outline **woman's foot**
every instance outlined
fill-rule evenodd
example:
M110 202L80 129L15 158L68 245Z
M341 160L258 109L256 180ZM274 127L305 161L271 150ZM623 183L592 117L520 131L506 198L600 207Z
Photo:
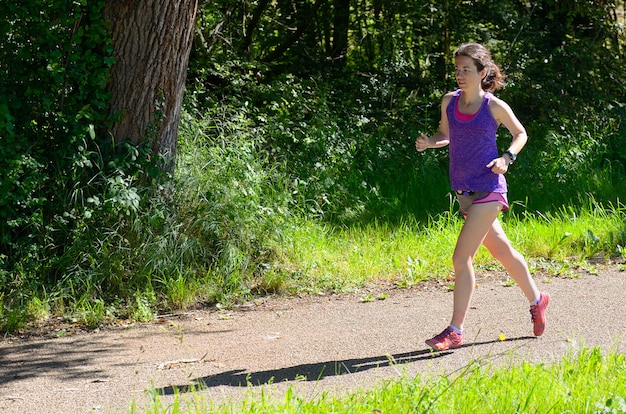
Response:
M539 299L538 303L530 306L531 319L533 323L534 333L535 336L541 336L545 328L546 320L545 315L545 311L550 301L550 295L546 292L542 292Z
M449 326L443 331L434 337L424 342L435 351L442 351L453 348L459 348L462 344L462 335L456 332Z

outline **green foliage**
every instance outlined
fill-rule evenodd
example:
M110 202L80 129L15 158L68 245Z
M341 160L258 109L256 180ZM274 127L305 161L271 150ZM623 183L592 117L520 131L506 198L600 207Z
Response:
M63 206L75 185L92 171L93 163L92 152L96 145L94 127L105 120L107 95L105 90L111 51L103 21L97 19L104 2L66 2L57 5L41 2L18 1L1 3L0 14L11 17L0 22L0 35L5 40L0 48L0 123L2 176L0 180L0 248L6 256L6 270L16 266L30 267L45 259L45 251L49 245L55 243L59 228L52 224L56 216L67 210Z
M615 127L613 122L604 123L596 119L568 119L563 121L558 129L547 129L537 130L535 124L529 128L529 140L541 142L529 142L519 159L507 176L514 199L523 201L526 207L532 210L553 211L564 205L584 205L591 194L593 199L603 204L618 199L623 199L626 194L622 191L626 182L626 176L621 155L610 150L614 140L619 140L622 133ZM527 183L533 183L530 189Z
M263 274L271 264L273 255L273 246L281 238L282 228L286 223L291 195L287 179L259 149L258 144L261 131L252 125L248 117L249 106L244 102L239 108L214 106L211 110L202 114L194 108L203 91L198 91L190 98L189 107L192 112L184 114L181 127L182 137L178 167L176 201L178 220L184 227L184 234L205 244L205 254L209 256L204 267L214 275L218 290L223 295L249 289L252 283L251 276Z
M502 54L511 64L513 83L510 93L511 99L518 103L517 107L522 117L543 122L558 122L582 116L588 117L592 112L599 116L605 115L597 109L604 109L616 99L623 104L625 87L624 78L614 76L624 70L620 58L624 49L624 29L615 18L616 2L601 2L575 1L567 4L547 1L536 3L525 12L527 21L514 44Z
M509 176L513 201L522 199L530 210L554 209L577 201L590 191L601 203L624 196L623 144L624 128L624 66L619 57L624 48L624 32L617 19L613 2L575 2L575 7L565 7L557 2L485 2L451 10L446 2L420 1L409 4L356 2L351 13L351 47L341 66L327 60L328 45L323 39L336 10L332 7L319 9L317 19L297 47L290 48L281 61L259 64L267 45L275 43L282 32L276 22L298 26L302 21L296 10L307 6L305 1L288 12L282 3L252 2L250 9L241 9L230 2L228 9L205 6L203 13L212 19L200 21L202 31L235 39L237 32L256 39L244 51L238 42L223 42L220 36L211 37L210 48L218 53L206 70L191 70L191 89L202 83L209 91L225 98L219 104L238 106L248 102L247 119L262 132L257 137L260 148L285 168L298 192L296 199L303 212L346 224L374 217L392 219L411 213L422 219L447 207L447 159L445 150L416 154L411 143L420 132L433 133L438 124L441 95L455 87L451 74L452 50L464 41L485 42L510 81L500 95L514 108L529 131L530 141ZM511 139L503 127L499 138L504 151ZM537 183L532 192L526 189L528 182ZM243 19L235 21L230 16L237 14Z
M303 213L346 224L374 218L395 219L407 214L423 219L448 207L447 150L435 150L420 154L414 152L413 141L420 131L432 131L437 122L439 97L418 98L406 89L391 82L384 74L353 78L348 81L335 81L336 77L348 73L342 71L301 79L288 74L268 84L247 82L221 90L226 96L215 106L246 107L242 115L255 131L253 139L261 152L289 176L296 206ZM554 209L565 203L578 203L591 192L598 202L607 202L626 195L623 191L625 176L619 147L614 143L620 140L623 126L617 118L604 123L601 119L612 115L602 113L584 118L564 119L557 128L532 122L528 127L530 141L508 176L513 201L522 200L527 208L534 210ZM505 149L511 139L504 127L500 134L501 146ZM526 185L533 181L532 192Z

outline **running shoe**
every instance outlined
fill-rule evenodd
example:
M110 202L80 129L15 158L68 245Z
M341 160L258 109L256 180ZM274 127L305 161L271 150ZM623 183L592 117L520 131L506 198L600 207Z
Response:
M442 351L453 348L459 348L462 344L462 334L457 334L452 328L448 326L444 331L434 337L424 342L435 351Z
M530 306L530 310L531 318L533 323L534 331L534 336L541 336L545 328L546 320L545 315L545 311L550 301L550 295L546 292L541 292L538 304Z

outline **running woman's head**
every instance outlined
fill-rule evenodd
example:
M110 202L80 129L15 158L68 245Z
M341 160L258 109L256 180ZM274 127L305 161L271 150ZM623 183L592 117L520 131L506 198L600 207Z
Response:
M504 86L505 75L502 74L498 66L493 62L490 51L482 45L477 43L465 43L456 50L454 54L455 58L460 56L464 56L472 59L475 63L476 67L479 72L485 69L486 73L481 82L482 89L489 92L493 92Z

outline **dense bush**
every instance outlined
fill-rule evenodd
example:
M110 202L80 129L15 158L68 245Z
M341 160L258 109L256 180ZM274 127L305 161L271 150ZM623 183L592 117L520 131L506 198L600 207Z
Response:
M89 6L71 3L43 8L33 2L2 2L2 15L11 17L0 22L0 33L5 41L0 48L0 60L2 67L0 109L2 144L2 169L5 174L0 178L3 189L0 202L1 249L9 260L26 256L21 249L27 249L36 240L40 249L49 243L42 234L50 233L46 227L67 209L58 209L64 204L71 209L68 198L73 184L86 175L90 175L94 169L92 153L95 134L94 126L105 118L107 96L105 90L108 68L112 62L107 60L107 37L103 22L89 21L102 5L93 4Z
M72 234L85 223L86 215L81 206L86 200L80 192L88 190L86 185L78 185L82 180L95 174L97 160L92 156L95 146L95 127L106 118L106 82L110 65L107 35L103 22L91 19L103 7L101 2L84 3L68 2L57 5L18 1L1 3L0 12L5 17L0 24L0 35L4 39L0 48L0 135L2 139L0 163L3 173L0 179L0 264L3 270L2 294L13 298L28 297L37 286L53 281L58 276L50 268L55 259L72 244Z
M107 83L113 59L107 26L102 17L103 1L39 2L17 1L0 3L0 14L11 17L0 21L0 34L4 40L0 46L0 167L4 173L0 177L0 264L0 324L11 328L29 317L29 303L34 301L52 302L61 309L72 302L83 302L102 309L103 299L110 300L123 289L132 289L132 267L125 261L116 262L115 257L125 254L124 238L128 220L140 212L141 204L150 205L152 188L141 189L141 182L158 173L142 149L126 145L113 146L111 138L102 133L109 119Z

